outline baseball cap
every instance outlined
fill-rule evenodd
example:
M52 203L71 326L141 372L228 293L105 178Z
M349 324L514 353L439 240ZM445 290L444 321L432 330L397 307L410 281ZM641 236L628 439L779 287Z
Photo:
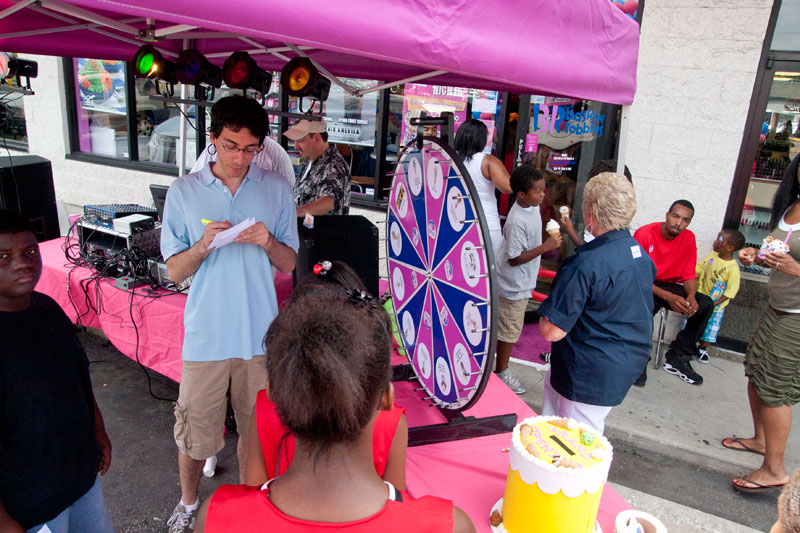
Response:
M297 122L283 134L291 140L296 141L311 133L321 133L326 132L327 127L326 123L323 119L319 121L311 121L303 119Z

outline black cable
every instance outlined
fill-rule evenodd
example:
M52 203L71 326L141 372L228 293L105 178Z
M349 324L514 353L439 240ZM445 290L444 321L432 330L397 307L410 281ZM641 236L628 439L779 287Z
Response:
M83 236L84 246L72 239L73 230L85 216L81 216L72 223L62 246L67 261L74 266L67 274L67 290L69 299L76 314L76 323L80 323L81 318L91 311L98 315L102 314L119 319L119 328L127 328L124 318L105 309L103 301L103 291L100 283L107 282L119 290L130 293L128 314L135 333L135 359L146 376L150 395L157 400L175 402L176 399L163 398L153 393L151 376L139 357L140 334L133 312L134 295L150 299L139 306L140 319L144 307L159 298L163 298L182 291L160 293L155 291L160 288L158 281L150 271L148 258L141 255L137 249L130 250L126 247L113 252L105 248L103 255L92 253L86 249L86 244L98 229L82 226L82 229L92 229L88 234ZM86 312L80 313L76 304L72 298L69 281L72 274L78 267L89 268L94 274L81 280L79 284L85 300ZM144 291L116 287L112 279L126 274L135 279L146 278L149 285Z
M146 368L141 362L139 356L139 341L140 343L138 327L134 319L133 312L134 291L130 291L129 306L129 310L130 318L134 328L136 340L135 347L135 358L145 375L148 383L148 389L151 396L156 399L163 401L176 402L177 398L173 399L163 398L154 394L152 388L152 382L149 373Z
M2 139L4 147L8 155L9 161L9 168L12 181L14 185L17 203L18 214L22 214L22 210L18 184L14 171L14 167L11 154L6 141L5 130L0 127L0 136ZM0 194L0 205L4 209L8 209L5 200L5 196Z
M199 135L200 131L194 124L188 115L183 111L179 105L172 103L171 105L178 110L180 114L184 117L192 129L194 129Z

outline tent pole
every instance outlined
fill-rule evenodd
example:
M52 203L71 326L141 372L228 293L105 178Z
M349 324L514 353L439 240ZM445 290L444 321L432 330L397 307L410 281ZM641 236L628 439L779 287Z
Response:
M0 19L4 18L20 10L37 1L38 0L24 0L16 4L11 6L0 12Z
M617 146L617 153L616 157L617 161L617 167L616 172L619 174L624 174L625 164L626 166L627 147L629 134L629 115L630 105L623 105L621 109L619 131L619 136Z
M331 73L312 58L311 58L302 50L298 47L290 43L284 43L289 47L297 54L300 56L308 58L321 73L334 83L338 85L351 95L357 95L358 91L345 83Z
M369 93L378 91L396 86L407 83L410 83L447 73L447 71L442 70L438 70L402 79L360 90L357 90L355 94L358 96L362 96Z
M179 124L179 146L176 146L176 161L178 165L178 177L185 175L186 159L187 133L187 125L188 119L186 113L187 107L185 103L180 103L181 116L181 120ZM185 100L187 96L187 86L181 83L180 92L180 96L181 100ZM184 39L183 45L183 49L187 49L188 45L188 39ZM205 109L198 106L196 113L205 112Z

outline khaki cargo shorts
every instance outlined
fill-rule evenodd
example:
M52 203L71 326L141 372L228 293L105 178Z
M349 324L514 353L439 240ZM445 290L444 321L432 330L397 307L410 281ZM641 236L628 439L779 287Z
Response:
M509 343L516 343L520 337L524 322L524 315L529 299L513 300L498 296L498 340Z
M250 416L256 400L257 392L266 386L266 379L265 355L260 355L247 360L237 358L220 361L201 362L183 361L179 397L174 410L176 419L174 430L174 438L180 451L197 460L204 460L214 455L224 447L223 428L227 404L227 392L230 384L231 400L235 415L239 437L246 440L248 435Z

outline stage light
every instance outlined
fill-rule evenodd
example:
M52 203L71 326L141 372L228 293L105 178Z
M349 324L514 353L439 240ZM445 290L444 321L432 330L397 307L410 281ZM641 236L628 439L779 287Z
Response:
M320 101L325 101L328 96L331 84L330 80L320 74L318 70L307 57L295 57L286 64L281 73L281 86L291 96L303 97L316 99Z
M161 53L151 45L143 45L135 54L133 60L133 66L134 76L138 78L160 79L166 82L174 84L178 82L175 64L164 59Z
M272 75L259 67L251 56L246 52L236 52L227 58L223 65L223 79L227 87L235 89L252 89L264 95L269 93L272 80Z
M10 55L4 52L0 52L0 83L6 79L15 77L36 78L38 75L38 63L34 61L17 58Z
M181 52L176 61L176 77L182 84L193 85L205 84L215 88L220 88L223 80L222 74L222 70L209 62L205 56L196 49L188 49Z

